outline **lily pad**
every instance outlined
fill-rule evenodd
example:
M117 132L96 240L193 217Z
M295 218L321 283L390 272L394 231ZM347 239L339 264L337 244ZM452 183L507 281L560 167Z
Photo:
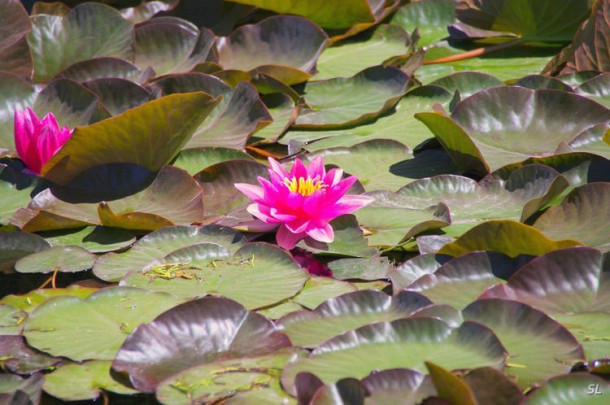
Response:
M558 374L569 372L571 363L584 358L584 353L582 347L570 332L544 313L520 302L496 299L476 300L462 311L464 319L480 323L488 327L496 333L503 345L509 353L505 371L509 375L516 377L520 387L524 387L547 379Z
M458 91L461 98L463 99L479 91L498 86L502 86L504 83L499 79L489 74L473 71L464 71L451 74L442 78L433 81L428 85L438 86L447 90L453 94Z
M312 372L327 384L347 377L362 378L374 370L382 370L392 368L409 368L424 371L424 360L433 360L448 369L467 368L485 365L497 367L503 366L505 352L499 341L490 330L476 323L466 322L457 329L453 329L440 320L429 318L412 318L371 324L333 338L319 346L306 358L299 359L287 365L282 374L282 384L289 393L295 393L294 378L299 372Z
M62 296L51 299L38 306L29 316L23 334L31 346L55 356L63 356L79 362L89 359L112 360L126 337L140 324L150 320L160 313L176 305L180 300L167 294L155 293L139 289L120 287L110 287L90 295L84 300L71 296Z
M99 258L94 264L93 271L95 275L103 280L114 282L118 281L127 273L131 271L138 272L143 271L146 267L167 256L190 246L209 243L225 248L230 253L236 252L244 243L243 236L231 229L214 226L203 227L187 226L174 226L163 228L149 234L140 239L130 250L122 253L109 253ZM222 249L218 249L218 255L226 256Z
M334 278L342 280L353 279L368 280L387 279L389 271L394 267L386 257L376 255L368 258L351 258L335 260L328 264L329 268L332 272Z
M546 237L535 228L512 220L491 220L476 226L454 241L444 246L438 253L456 257L474 251L488 251L499 252L513 258L523 255L538 256L554 250L583 245L579 242L574 240L553 240Z
M139 390L145 392L153 392L162 381L191 367L219 361L269 354L277 350L291 346L289 339L274 326L272 322L258 314L247 311L242 305L225 298L202 298L179 305L165 312L149 323L141 326L128 337L117 354L112 366L114 370L128 373L132 384Z
M43 387L45 392L64 401L71 401L95 399L99 397L102 391L100 390L108 391L120 394L133 394L138 392L121 384L112 378L110 374L111 361L99 361L95 360L79 364L73 363L62 365L51 373L45 375Z
M42 395L42 390L43 378L41 374L36 374L28 378L23 378L15 375L7 374L2 374L0 377L0 400L9 404L30 404L39 403Z
M127 163L140 165L152 171L156 171L172 160L197 127L218 102L209 95L202 93L188 93L167 96L144 104L120 115L86 127L79 127L61 150L48 161L43 168L43 176L58 184L67 184L89 169L114 163Z
M570 238L579 240L589 246L596 247L603 251L610 251L610 223L608 219L610 215L610 183L595 182L575 188L558 206L551 207L536 220L534 226L550 238Z
M135 38L135 64L142 70L152 68L157 75L185 72L192 70L197 64L215 59L213 51L215 37L211 31L205 28L201 29L188 21L172 17L157 17L145 21L137 25L134 30Z
M22 329L23 322L27 317L27 313L20 309L15 308L10 305L0 304L0 336L7 335L19 335Z
M280 403L289 399L288 395L282 391L278 381L281 370L292 354L292 349L281 349L273 353L266 355L225 360L219 359L211 363L192 367L173 376L160 383L156 391L156 398L162 403L176 405L189 405L198 400L207 401L223 400L230 397L232 402L240 403L240 397L252 393L269 402ZM245 399L244 403L254 403Z
M528 304L552 316L566 327L579 339L583 346L588 359L596 359L605 356L610 349L608 321L610 317L610 306L608 302L610 291L604 268L604 259L597 249L579 247L550 252L535 259L525 265L511 277L506 285L495 286L484 293L482 298L501 298L515 300Z
M226 70L240 70L266 74L289 85L300 83L310 78L315 71L316 62L327 42L327 36L321 29L310 21L300 17L283 15L270 17L256 24L246 25L239 27L226 37L222 37L217 40L219 63ZM295 9L290 13L297 14Z
M306 282L302 290L290 301L302 306L298 309L304 308L313 310L324 302L335 297L359 290L352 284L347 282L336 280L333 278L311 276Z
M103 4L87 3L76 6L65 16L60 16L39 14L32 17L33 30L28 34L27 39L33 58L35 74L33 79L37 82L43 82L47 81L56 74L73 63L96 57L114 57L128 59L133 58L133 41L132 36L133 26L121 17L117 11Z
M297 244L299 247L315 253L336 254L344 256L365 257L373 255L378 251L374 248L369 246L361 228L360 228L355 216L350 214L341 216L329 222L334 231L335 239L330 243L325 243L316 241L311 238L307 238Z
M434 254L420 254L408 260L389 271L388 275L392 281L394 291L401 291L420 277L434 273L442 264Z
M406 55L409 51L408 47L411 43L410 35L401 27L394 25L379 25L367 41L357 41L347 40L336 43L323 51L318 60L316 80L322 80L337 77L346 77L354 75L370 66L379 65L392 58Z
M14 113L15 109L22 111L27 107L33 104L37 96L36 92L33 85L22 78L10 73L0 71L0 91L2 95L0 99L0 148L13 149L14 145Z
M406 92L410 77L398 69L390 66L374 66L359 72L352 77L331 79L323 81L311 81L306 84L304 89L306 102L311 107L311 111L305 111L297 118L294 128L339 128L364 122L377 117L387 110L393 107Z
M32 57L28 50L28 45L26 40L26 36L32 28L32 24L26 11L20 2L9 0L3 0L0 4L1 13L0 14L0 53L0 71L11 72L16 75L31 77L32 73Z
M275 304L296 294L303 286L307 278L307 273L299 269L298 265L280 248L262 243L245 245L234 253L233 257L228 257L228 252L218 245L209 243L183 248L155 261L141 271L129 274L122 280L121 285L143 288L153 291L167 292L182 298L198 298L209 294L222 296L235 300L249 309L259 308Z
M610 120L610 110L584 97L571 93L548 90L533 90L517 87L497 87L482 91L464 100L456 105L450 118L437 113L420 113L415 116L427 125L462 170L482 174L495 170L508 164L520 162L532 156L551 156L562 142L568 142L585 130L594 125ZM519 116L520 120L514 121L513 116Z
M79 246L87 250L92 253L103 253L121 249L127 247L137 240L133 233L121 229L98 226L89 226L78 229L51 231L40 234L53 246L64 246L68 245Z
M25 342L23 336L17 335L10 336L5 334L5 331L3 327L0 331L3 333L0 337L0 353L2 353L2 360L0 360L3 366L3 369L7 369L14 373L21 374L26 374L30 375L40 371L50 369L62 359L49 356L28 346Z
M608 383L603 379L590 374L580 373L558 376L551 379L544 385L530 394L524 402L529 405L544 405L551 402L557 405L566 405L576 403L586 405L601 405L605 404L604 394L610 391Z
M88 81L84 83L86 87L98 96L103 106L111 115L115 116L121 114L129 109L134 108L152 100L152 94L145 88L129 80L117 78L101 78Z
M70 296L84 299L99 289L97 288L74 286L65 288L45 289L39 289L33 290L23 295L7 295L0 300L0 304L9 305L13 307L30 313L32 311L45 301L51 298L61 296Z
M7 224L13 215L18 209L26 207L30 201L35 188L39 183L35 176L28 176L21 173L12 168L0 164L0 189L3 197L0 201L0 224Z
M524 41L570 41L581 23L586 19L589 13L589 3L576 0L570 0L563 2L559 7L553 0L539 0L534 3L521 0L467 0L460 3L456 10L456 17L467 24L486 30L515 33Z
M348 331L356 329L374 322L386 322L407 317L415 311L432 303L425 296L414 293L406 292L391 297L381 292L370 290L364 290L345 294L328 300L321 304L312 311L302 311L294 312L285 316L278 321L280 329L287 334L294 345L310 348L315 347L333 337Z
M32 253L39 252L52 246L41 237L37 235L23 232L5 232L0 234L0 272L8 273L12 272L14 264L20 259Z
M447 304L458 309L462 309L479 296L485 289L503 281L495 276L488 255L482 252L475 252L458 257L445 263L433 273L424 275L405 288L409 291L414 291L424 295L436 304Z
M132 63L123 59L111 57L97 57L79 62L73 64L57 74L54 78L61 78L73 80L82 83L92 80L107 78L115 78L129 80L142 85L153 73L148 70L142 70Z
M96 256L85 249L77 246L62 246L60 247L52 247L37 253L34 253L22 258L15 263L15 269L21 273L47 273L55 271L68 272L77 272L89 269L91 268Z
M386 191L377 191L367 194L375 199L371 204L356 212L356 216L360 224L371 233L369 237L369 245L384 245L393 246L410 238L423 231L442 228L450 224L449 209L442 203L421 209L415 209L402 203L399 194Z
M356 23L363 22L370 22L375 21L368 0L315 0L305 3L295 0L280 2L272 0L236 0L237 3L246 4L273 11L277 13L287 13L301 15L310 19L325 28L339 29L344 28L349 28Z
M453 0L424 0L417 2L409 3L399 9L390 21L390 23L399 25L410 32L417 28L420 38L417 43L419 47L424 47L435 44L442 39L448 36L447 26L457 21L455 15L456 2Z
M228 148L199 148L184 150L180 152L172 164L173 165L186 171L192 176L206 168L218 163L233 160L248 160L252 159L249 155L242 151Z

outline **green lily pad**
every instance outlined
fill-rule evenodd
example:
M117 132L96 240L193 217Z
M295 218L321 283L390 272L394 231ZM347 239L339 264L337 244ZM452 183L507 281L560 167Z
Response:
M310 309L314 309L327 300L338 296L357 291L357 287L350 283L342 281L336 280L333 278L311 276L306 282L303 289L290 301L300 305L303 308Z
M580 242L573 240L553 240L548 238L535 228L512 220L490 220L474 227L461 236L455 241L444 246L438 253L456 257L474 251L487 251L500 252L512 258L522 255L538 256L554 250L578 246L582 246Z
M42 390L43 378L41 374L36 374L28 378L23 378L15 375L7 374L2 374L0 377L0 400L9 404L30 404L39 403L42 395Z
M496 87L478 93L457 104L450 118L437 113L420 113L415 116L427 125L462 170L482 174L512 163L520 162L532 156L542 157L552 155L562 142L568 142L585 130L594 125L610 120L610 110L584 97L571 93L548 90L533 90L517 87ZM517 121L513 120L514 115L521 118Z
M536 90L541 89L551 89L564 91L569 92L575 92L571 87L560 80L556 78L547 76L539 75L530 75L517 80L514 85L528 88Z
M249 403L247 399L240 402L242 396L256 393L262 400L271 403L282 403L289 400L289 396L282 390L279 384L279 378L281 370L292 354L292 349L281 349L271 354L252 357L245 357L228 360L217 360L209 364L205 364L189 368L161 382L156 390L156 397L162 404L181 405L188 405L196 401L212 401L230 398L232 402L243 403Z
M110 287L90 295L84 300L71 296L60 296L44 302L31 313L26 323L23 334L31 346L55 356L63 356L79 362L89 359L112 360L126 337L140 324L150 320L160 313L176 305L180 300L167 294L156 293L138 289L122 287Z
M32 73L32 57L28 50L28 45L26 39L28 32L33 28L27 12L20 2L12 1L3 1L0 5L0 28L0 67L0 71L9 72L24 77L31 77Z
M219 148L214 147L210 148L198 148L185 150L181 151L171 164L186 171L192 176L204 169L218 163L233 160L249 160L253 159L249 155L242 151L228 148Z
M311 81L306 84L304 89L306 102L311 107L311 111L303 111L294 124L295 128L339 128L364 122L377 117L387 110L393 107L406 92L409 80L409 76L396 68L388 66L373 66L362 71L351 77L345 78L338 78L320 81Z
M268 143L277 141L291 126L294 122L302 109L303 105L303 101L298 99L295 103L289 95L281 93L265 94L261 97L273 121L273 122L257 131L249 140L250 143Z
M482 252L476 252L461 256L445 263L433 273L424 275L405 288L409 291L414 291L424 295L436 304L448 304L455 308L462 309L474 300L487 288L503 281L495 276L488 255Z
M15 263L15 269L21 273L47 273L55 271L68 272L77 272L89 269L91 268L96 256L85 249L77 246L61 246L48 248L40 252L34 253L22 258Z
M442 87L451 93L459 92L461 98L463 99L479 91L498 86L502 86L504 83L499 79L489 74L473 71L464 71L451 74L433 81L429 85Z
M415 209L402 203L399 194L386 191L375 191L367 194L375 199L372 203L356 212L356 216L360 224L371 233L369 237L369 245L395 245L410 238L415 235L426 230L442 228L450 224L449 210L443 203L421 209Z
M277 13L289 13L304 16L325 28L339 29L344 28L349 28L356 23L363 22L374 22L374 17L368 1L364 0L316 0L306 3L294 0L279 2L272 0L236 0L237 3L246 4L273 11Z
M610 390L608 382L601 378L593 375L582 373L574 373L576 374L563 375L552 378L541 387L530 394L527 398L525 403L528 405L545 405L551 403L555 405L566 405L576 403L586 405L603 405L606 401L604 394L607 394Z
M332 272L334 278L343 280L352 279L368 280L387 279L389 271L394 267L386 257L376 255L368 258L351 258L335 260L328 264L329 268Z
M117 11L105 5L89 3L76 6L65 16L46 15L42 14L31 17L33 27L27 38L34 62L34 81L39 82L47 81L56 74L73 63L96 57L114 57L128 59L133 58L133 41L132 36L133 26L121 17Z
M112 378L110 374L111 361L99 361L95 360L85 362L80 364L73 363L62 365L51 373L44 375L44 381L43 388L45 392L64 401L71 401L95 399L99 397L102 391L100 390L108 391L120 394L134 394L138 392L121 384Z
M20 309L15 308L10 305L0 304L0 336L7 335L19 335L21 331L23 326L23 322L27 317L27 313Z
M289 85L300 83L310 78L315 71L316 62L327 41L327 36L319 27L306 19L295 16L282 15L270 17L256 24L246 25L239 27L226 37L222 37L217 40L219 63L225 70L240 70L266 74ZM298 14L296 10L292 10L291 14Z
M26 294L22 295L7 295L0 300L0 304L9 305L15 308L28 312L28 313L32 311L45 301L51 298L61 296L72 296L84 299L99 289L95 288L76 286L72 286L66 288L44 289L39 289L33 290Z
M191 71L197 64L215 59L213 51L215 36L209 29L198 29L197 26L185 20L172 17L157 17L145 21L137 25L134 30L135 40L135 64L142 70L152 68L157 75L185 72Z
M398 103L394 108L389 110L373 122L346 129L326 130L291 130L280 139L279 143L302 142L307 142L306 149L312 151L341 146L348 147L370 139L392 139L413 148L431 136L427 127L412 117L416 113L431 109L435 103L446 104L451 100L451 94L444 89L434 86L423 86L408 92Z
M526 264L511 277L506 285L496 286L485 292L482 298L501 298L515 300L528 304L554 317L576 336L582 344L588 359L597 359L605 356L610 349L610 328L607 321L610 320L610 306L608 300L610 289L603 269L604 261L601 253L597 249L579 247L554 251L541 256Z
M145 88L129 80L117 78L101 78L88 81L84 83L85 87L94 93L98 96L103 106L111 115L116 116L130 109L141 105L153 99L152 94Z
M48 161L43 168L43 176L58 184L67 184L89 169L113 163L127 163L140 165L152 171L157 171L172 160L197 127L218 102L203 92L171 95L144 104L120 115L86 127L79 127L61 150Z
M230 257L225 249L215 244L208 243L183 248L153 262L142 270L126 275L120 285L143 288L153 291L166 292L182 298L198 298L209 294L223 296L234 300L250 309L259 308L275 304L296 294L303 286L307 278L307 273L301 270L288 254L277 247L261 243L245 245Z
M108 202L74 204L58 199L49 188L38 194L29 206L27 212L21 211L11 221L30 232L82 227L82 225L97 224L109 227L121 228L138 231L159 229L164 226L190 224L201 220L203 216L202 187L187 173L172 166L165 166L160 171L152 183L145 189L127 197Z
M587 80L580 84L576 89L577 93L587 96L604 105L610 108L610 73L605 72Z
M18 172L13 168L0 164L0 192L3 196L0 202L0 224L7 224L16 211L27 206L31 200L31 196L39 182L35 176L29 176Z
M455 15L456 2L452 0L424 0L417 2L409 3L399 9L390 21L390 23L399 25L410 32L417 28L420 38L417 44L421 47L425 47L436 43L442 39L448 36L447 26L457 21Z
M581 23L586 19L589 13L589 3L576 0L568 0L558 6L553 0L539 0L533 3L528 1L518 0L472 0L461 2L456 9L456 15L459 20L481 29L513 33L525 41L570 41Z
M381 292L372 290L364 290L345 294L330 299L321 304L312 311L300 311L291 313L281 318L278 322L280 329L287 334L293 344L297 346L312 348L335 336L375 322L386 322L406 318L415 311L432 303L422 295L406 292L391 297Z
M570 150L581 152L586 152L605 157L606 159L610 158L610 147L604 140L605 133L610 133L610 122L600 124L596 125L586 130L569 142L568 146Z
M357 41L347 40L337 43L323 51L318 60L316 80L322 80L337 77L348 77L354 75L370 66L379 65L394 57L405 55L409 52L409 47L411 40L409 34L402 28L397 25L383 25L377 27L367 41Z
M27 107L33 104L37 96L37 94L32 84L22 78L10 73L0 71L0 91L3 96L0 99L0 148L13 149L14 145L14 113L15 109L22 111Z
M503 367L505 351L499 341L490 330L475 323L466 322L457 329L453 329L440 320L429 318L411 318L371 324L333 338L319 346L306 358L299 359L287 365L282 374L282 384L289 393L295 393L294 378L299 372L311 372L318 376L324 383L331 383L347 377L362 378L374 370L382 370L392 368L409 368L424 371L424 360L433 360L449 369L478 367L485 365L497 367Z
M529 385L543 381L555 375L568 372L572 363L584 358L584 353L582 347L570 332L544 313L524 304L518 302L498 299L484 299L473 302L462 311L464 319L480 323L494 331L497 335L509 354L506 365L505 373L517 378L518 385L523 388Z
M4 232L0 234L0 273L9 273L13 271L14 264L20 259L32 253L39 252L52 246L41 237L37 235L23 232Z
M240 183L258 184L257 177L260 176L267 178L268 174L268 169L266 165L250 160L234 160L215 164L206 168L194 176L196 180L200 182L204 190L204 203L206 216L214 218L228 213L236 209L244 207L252 201L235 188L233 184Z
M148 70L142 70L132 63L123 59L111 57L97 57L90 59L75 63L71 65L56 75L55 78L60 78L69 79L81 83L93 80L107 78L115 78L129 80L142 85L153 73Z
M88 226L78 229L51 231L41 233L45 240L53 246L64 246L68 245L79 246L87 250L92 253L103 253L122 249L129 246L137 240L134 234L126 230L99 226Z
M365 257L373 255L378 251L374 248L369 246L357 221L354 215L343 215L329 222L334 231L334 240L330 243L319 242L308 237L296 245L313 253L336 254L344 256Z
M202 244L214 244L218 246L218 255L227 256L226 250L233 255L244 243L243 236L232 229L215 226L202 227L188 226L173 226L163 228L149 234L138 240L130 250L122 253L109 253L99 258L94 264L93 273L102 280L114 282L118 281L129 272L140 272L157 261L175 252L191 246Z
M479 183L467 177L448 175L443 175L425 179L417 180L398 190L397 199L401 205L415 209L423 209L435 204L442 203L448 206L451 214L451 225L443 230L446 234L457 237L483 221L491 219L511 219L524 221L544 205L558 196L569 184L567 180L552 169L542 165L527 165L513 172L507 180L502 180L493 176L489 176L483 179Z
M604 251L610 250L610 224L608 220L610 216L609 206L610 196L610 184L598 182L576 187L558 206L551 207L536 220L534 226L550 238L570 238L579 240L589 246L596 247Z
M291 346L289 339L275 327L273 323L260 315L246 310L242 305L225 298L201 298L177 306L161 314L151 322L136 329L126 340L119 351L112 365L114 370L128 373L131 383L139 390L145 392L153 392L162 381L192 367L216 362L268 354Z

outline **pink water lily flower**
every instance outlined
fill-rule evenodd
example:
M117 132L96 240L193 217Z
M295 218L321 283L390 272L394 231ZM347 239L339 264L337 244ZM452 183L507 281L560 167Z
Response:
M71 136L73 131L66 127L59 128L56 118L52 113L48 113L43 119L39 119L32 109L28 107L23 113L15 109L14 120L14 137L17 153L29 170L40 175L43 166L68 140Z
M258 180L262 186L240 183L234 186L255 202L247 207L247 211L267 224L280 224L276 237L278 244L289 251L299 241L307 236L321 242L329 243L334 240L334 232L329 223L332 219L359 209L373 201L371 197L360 195L345 195L346 191L358 180L354 175L342 180L344 170L336 168L326 172L322 157L315 157L307 167L300 159L296 159L289 173L274 158L269 158L269 173L270 181L259 176Z

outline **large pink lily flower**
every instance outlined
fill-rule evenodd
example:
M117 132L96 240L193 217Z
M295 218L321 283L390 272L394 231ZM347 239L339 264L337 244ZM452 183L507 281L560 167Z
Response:
M23 113L15 109L14 120L14 136L17 153L29 170L40 175L43 166L50 158L58 152L71 136L73 131L66 127L59 128L56 118L52 113L48 113L41 121L32 109L28 107Z
M258 180L262 187L243 183L235 184L236 188L255 202L247 207L247 211L267 224L280 224L276 237L280 247L291 250L298 241L308 236L320 242L331 243L334 239L334 232L329 223L332 219L359 209L373 201L371 197L360 195L345 195L346 191L358 180L354 175L342 180L344 170L336 168L326 172L322 157L317 157L306 167L300 159L296 159L289 173L274 158L269 158L269 173L270 181L259 176Z

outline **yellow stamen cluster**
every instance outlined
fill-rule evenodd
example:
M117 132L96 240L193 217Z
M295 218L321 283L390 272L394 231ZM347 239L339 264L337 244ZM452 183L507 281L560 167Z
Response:
M309 177L306 179L302 177L298 178L294 177L292 178L285 178L284 183L288 188L291 192L297 192L304 196L308 196L321 189L325 187L325 184L321 180L313 179Z

